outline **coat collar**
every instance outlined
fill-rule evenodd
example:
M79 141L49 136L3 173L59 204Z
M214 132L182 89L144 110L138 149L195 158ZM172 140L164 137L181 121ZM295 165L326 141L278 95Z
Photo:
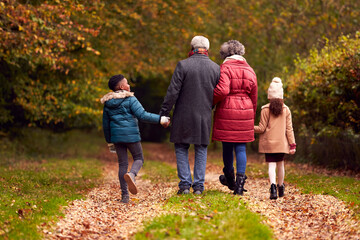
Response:
M270 104L270 103L267 104L262 106L261 109L265 108L269 108ZM283 108L287 108L287 105L283 104Z
M246 63L246 60L243 56L239 55L235 55L237 54L230 56L226 58L225 59L223 63L224 63L230 60L234 60L245 61Z

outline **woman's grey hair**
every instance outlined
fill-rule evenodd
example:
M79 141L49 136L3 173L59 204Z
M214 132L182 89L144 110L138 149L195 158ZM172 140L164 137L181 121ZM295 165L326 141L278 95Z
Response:
M236 40L229 40L221 45L220 50L220 54L223 59L224 59L227 57L234 55L241 55L241 56L245 54L245 48L243 44Z

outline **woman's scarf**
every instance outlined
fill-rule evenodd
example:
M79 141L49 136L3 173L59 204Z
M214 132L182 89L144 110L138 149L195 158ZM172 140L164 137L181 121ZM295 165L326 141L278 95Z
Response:
M231 60L235 60L246 61L246 60L243 56L239 55L233 55L231 56L230 56L226 58L225 59L223 63L225 63L227 61Z
M190 51L188 55L189 57L197 53L198 54L203 54L207 56L208 56L208 50L207 50L204 48L199 48L195 49L191 51Z

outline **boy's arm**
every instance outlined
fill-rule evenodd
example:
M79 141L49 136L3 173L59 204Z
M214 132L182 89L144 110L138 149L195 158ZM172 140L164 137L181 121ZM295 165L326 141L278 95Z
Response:
M105 138L107 143L111 143L111 138L110 123L110 119L108 114L104 106L103 113L103 130Z
M141 121L155 124L160 123L160 115L147 112L145 110L141 104L137 99L136 97L130 97L130 109L134 116Z
M259 126L254 126L254 129L255 133L261 133L265 132L269 119L269 112L264 110L269 108L265 108L261 110L261 115L260 119Z
M169 116L170 112L172 109L177 100L182 86L183 80L183 67L182 67L180 62L179 62L176 67L172 76L172 78L165 97L161 107L159 115L164 116Z

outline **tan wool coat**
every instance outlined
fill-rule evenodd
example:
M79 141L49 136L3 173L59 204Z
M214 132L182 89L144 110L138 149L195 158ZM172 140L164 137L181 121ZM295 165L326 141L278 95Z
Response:
M290 148L290 144L295 144L295 138L292 123L291 113L289 108L284 104L283 107L283 113L276 117L272 114L270 114L269 104L265 104L267 105L262 106L261 115L259 126L254 126L255 133L260 133L259 144L259 152L264 153L289 153Z

